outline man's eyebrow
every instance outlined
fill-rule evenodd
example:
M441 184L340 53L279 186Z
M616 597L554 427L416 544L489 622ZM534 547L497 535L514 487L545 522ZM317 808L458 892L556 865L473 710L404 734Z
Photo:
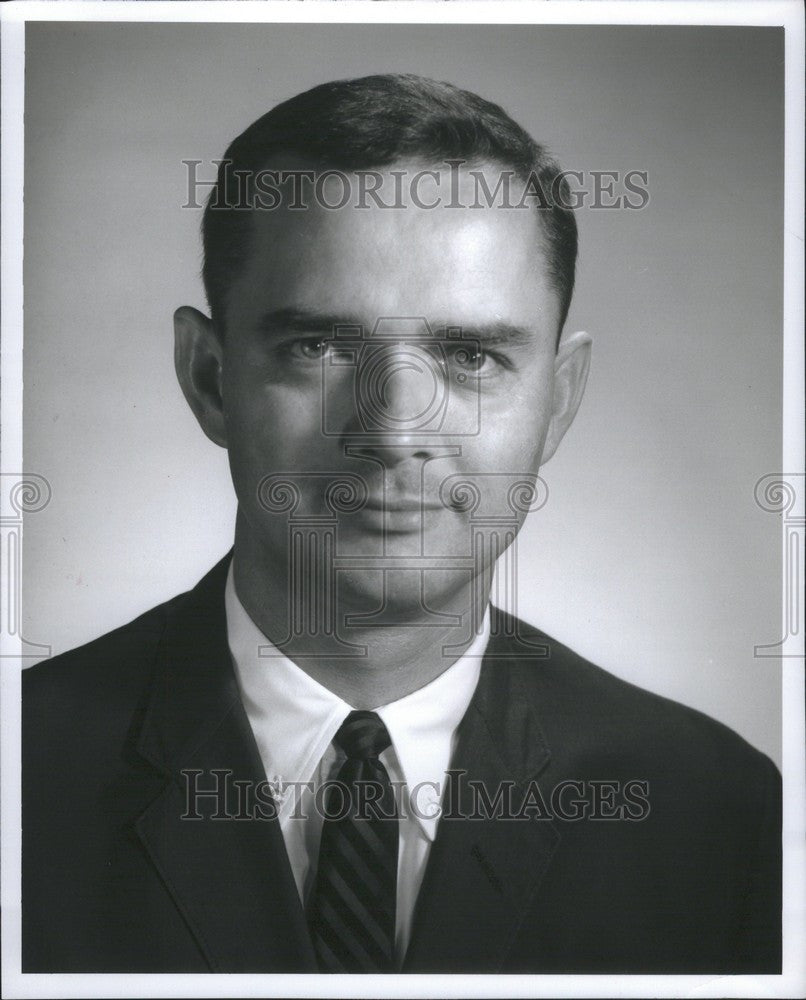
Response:
M337 328L362 328L369 337L372 331L355 316L331 313L320 313L294 307L286 307L263 314L257 324L257 329L268 334L281 332L316 335L334 334ZM447 337L476 340L490 346L498 344L509 344L513 346L526 345L533 343L537 335L535 331L520 325L498 321L489 323L463 325L456 323L444 322L430 326L435 338Z
M257 329L267 333L285 332L318 334L333 333L337 327L356 327L361 326L361 322L356 317L325 313L318 313L292 307L286 307L266 313L258 320Z
M515 346L532 344L538 336L537 332L526 327L504 322L491 322L493 323L463 325L459 324L442 324L434 331L453 337L459 336L466 339L477 340L489 346L500 344L508 344Z

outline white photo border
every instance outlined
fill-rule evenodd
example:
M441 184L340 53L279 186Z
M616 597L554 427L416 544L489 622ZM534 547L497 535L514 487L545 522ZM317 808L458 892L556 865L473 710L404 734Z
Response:
M537 4L522 0L439 3L428 0L383 3L280 0L229 2L98 0L9 2L0 9L2 64L2 471L17 476L22 468L22 380L23 302L22 297L24 42L25 22L50 21L376 23L654 25L725 25L782 26L785 31L785 142L783 451L780 478L798 476L795 504L782 519L782 545L786 539L786 520L795 525L799 569L782 579L782 630L784 829L784 958L781 976L637 975L395 975L391 976L235 975L24 974L20 969L20 637L0 630L4 666L0 677L2 793L2 995L6 997L235 997L248 996L325 997L329 996L580 997L715 997L796 996L806 994L806 769L804 765L803 574L804 495L803 484L804 429L803 309L804 21L802 5L795 0L729 0L723 2L555 0ZM786 604L794 602L800 634L790 635ZM9 614L7 591L0 613ZM4 560L10 556L3 533Z

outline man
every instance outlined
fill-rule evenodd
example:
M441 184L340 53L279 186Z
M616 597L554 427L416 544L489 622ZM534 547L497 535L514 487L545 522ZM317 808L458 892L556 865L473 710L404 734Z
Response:
M228 451L238 505L234 550L196 588L84 647L25 672L23 959L27 971L418 972L771 972L780 971L780 790L775 766L725 727L691 710L626 684L489 604L493 569L511 551L527 511L538 504L538 469L555 451L580 405L589 363L590 338L563 330L574 282L576 226L559 166L499 108L449 85L409 76L381 76L324 85L279 105L231 144L204 214L204 276L211 317L185 306L176 312L176 367L182 389L205 434Z

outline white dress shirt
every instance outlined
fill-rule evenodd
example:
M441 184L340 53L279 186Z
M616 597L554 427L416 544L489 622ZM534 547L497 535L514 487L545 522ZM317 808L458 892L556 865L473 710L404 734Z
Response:
M310 676L276 649L254 623L237 597L231 563L225 593L228 640L242 699L268 779L274 789L286 786L286 796L280 798L278 816L293 874L303 906L314 883L323 818L314 803L314 789L336 777L345 755L331 742L352 707ZM439 819L439 801L456 741L457 728L466 711L476 687L490 630L488 609L481 632L460 659L429 684L400 699L375 709L391 737L391 746L379 756L393 782L401 785L396 923L396 956L401 962L409 942L414 907Z

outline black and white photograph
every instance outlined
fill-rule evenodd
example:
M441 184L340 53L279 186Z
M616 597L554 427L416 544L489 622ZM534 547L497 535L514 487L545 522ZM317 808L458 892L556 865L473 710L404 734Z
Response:
M803 12L798 3L147 3L7 3L2 15L2 844L3 994L9 996L795 996L806 991L806 887L804 883Z

